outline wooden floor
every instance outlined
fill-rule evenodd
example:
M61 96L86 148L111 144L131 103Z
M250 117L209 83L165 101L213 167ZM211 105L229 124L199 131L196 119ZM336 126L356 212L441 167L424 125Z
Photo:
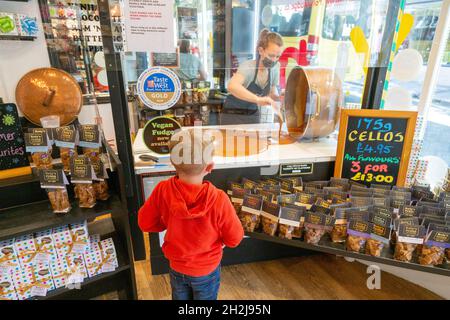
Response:
M271 299L410 299L441 299L439 296L423 288L387 273L381 273L381 290L369 290L366 285L367 277L366 266L357 262L347 262L344 258L325 254L318 254L305 257L300 257L222 267L221 284L218 298L224 300L235 299L239 300L244 299L266 300ZM163 300L171 299L170 281L168 275L151 276L149 260L135 262L136 277L139 299Z

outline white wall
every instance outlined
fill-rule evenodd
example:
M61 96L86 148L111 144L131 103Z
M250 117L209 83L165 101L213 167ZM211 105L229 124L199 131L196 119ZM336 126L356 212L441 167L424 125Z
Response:
M26 2L0 1L0 12L21 13L36 17L40 31L36 40L32 41L0 40L0 97L3 97L4 102L15 103L15 89L18 82L23 75L32 70L37 68L50 66L49 58L41 19L37 0L30 0Z

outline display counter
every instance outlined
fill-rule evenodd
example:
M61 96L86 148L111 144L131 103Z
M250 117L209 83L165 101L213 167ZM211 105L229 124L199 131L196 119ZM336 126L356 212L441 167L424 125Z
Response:
M333 174L337 140L332 137L311 141L300 141L284 145L270 144L266 150L258 154L246 157L214 157L215 170L205 178L222 190L226 190L228 181L237 181L244 177L257 180L263 175L277 175L281 164L310 164L311 171L301 175L304 181L319 180L328 180ZM165 180L175 174L175 169L170 163L168 156L159 156L150 152L143 142L143 129L140 129L133 144L133 151L135 163L135 169L139 191L139 206L143 204L159 181ZM312 251L254 238L246 237L238 247L233 249L225 248L222 265L227 265L274 259L285 257L313 254ZM168 263L161 250L164 234L150 233L150 257L152 274L160 274L168 272ZM232 129L247 130L274 131L278 133L279 124L254 124L252 125L213 126L203 127L203 129ZM149 154L158 157L159 161L155 166L147 164L138 157L143 154Z

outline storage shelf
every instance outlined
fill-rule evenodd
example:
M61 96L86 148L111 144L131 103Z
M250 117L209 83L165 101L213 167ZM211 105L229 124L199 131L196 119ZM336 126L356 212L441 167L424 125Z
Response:
M101 236L101 240L112 237L114 242L118 261L119 267L115 270L111 272L103 273L96 276L90 278L86 278L81 284L80 289L68 289L64 287L59 288L48 292L45 297L33 297L28 300L40 300L59 299L68 294L75 292L78 294L83 295L83 290L89 290L89 287L94 286L100 285L99 283L105 279L112 278L117 276L123 272L129 270L130 266L127 262L127 254L123 244L118 240L117 234L107 234Z
M118 195L113 195L106 201L98 201L94 208L80 208L75 200L71 202L72 208L67 214L56 214L52 212L51 206L48 200L0 210L0 240L6 240L18 236L59 226L67 224L75 223L91 219L104 214L110 213L114 210L121 209L121 203Z
M346 250L344 244L336 243L331 242L325 235L318 245L308 244L300 239L284 239L274 236L267 235L259 232L245 232L246 235L252 238L261 240L268 241L290 246L316 251L364 260L409 269L446 276L450 276L450 264L444 264L440 266L425 266L413 262L409 263L400 261L393 259L393 255L390 248L385 248L382 252L382 257L376 257L360 253L351 252Z

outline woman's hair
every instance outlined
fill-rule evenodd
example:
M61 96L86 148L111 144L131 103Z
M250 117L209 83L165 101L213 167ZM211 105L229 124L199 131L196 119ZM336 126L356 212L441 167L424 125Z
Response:
M265 28L266 29L261 30L257 44L257 47L261 47L264 49L268 47L269 43L273 43L281 47L283 46L283 40L280 34L275 32L272 32Z
M190 53L190 42L189 40L183 39L184 40L179 40L180 53Z

